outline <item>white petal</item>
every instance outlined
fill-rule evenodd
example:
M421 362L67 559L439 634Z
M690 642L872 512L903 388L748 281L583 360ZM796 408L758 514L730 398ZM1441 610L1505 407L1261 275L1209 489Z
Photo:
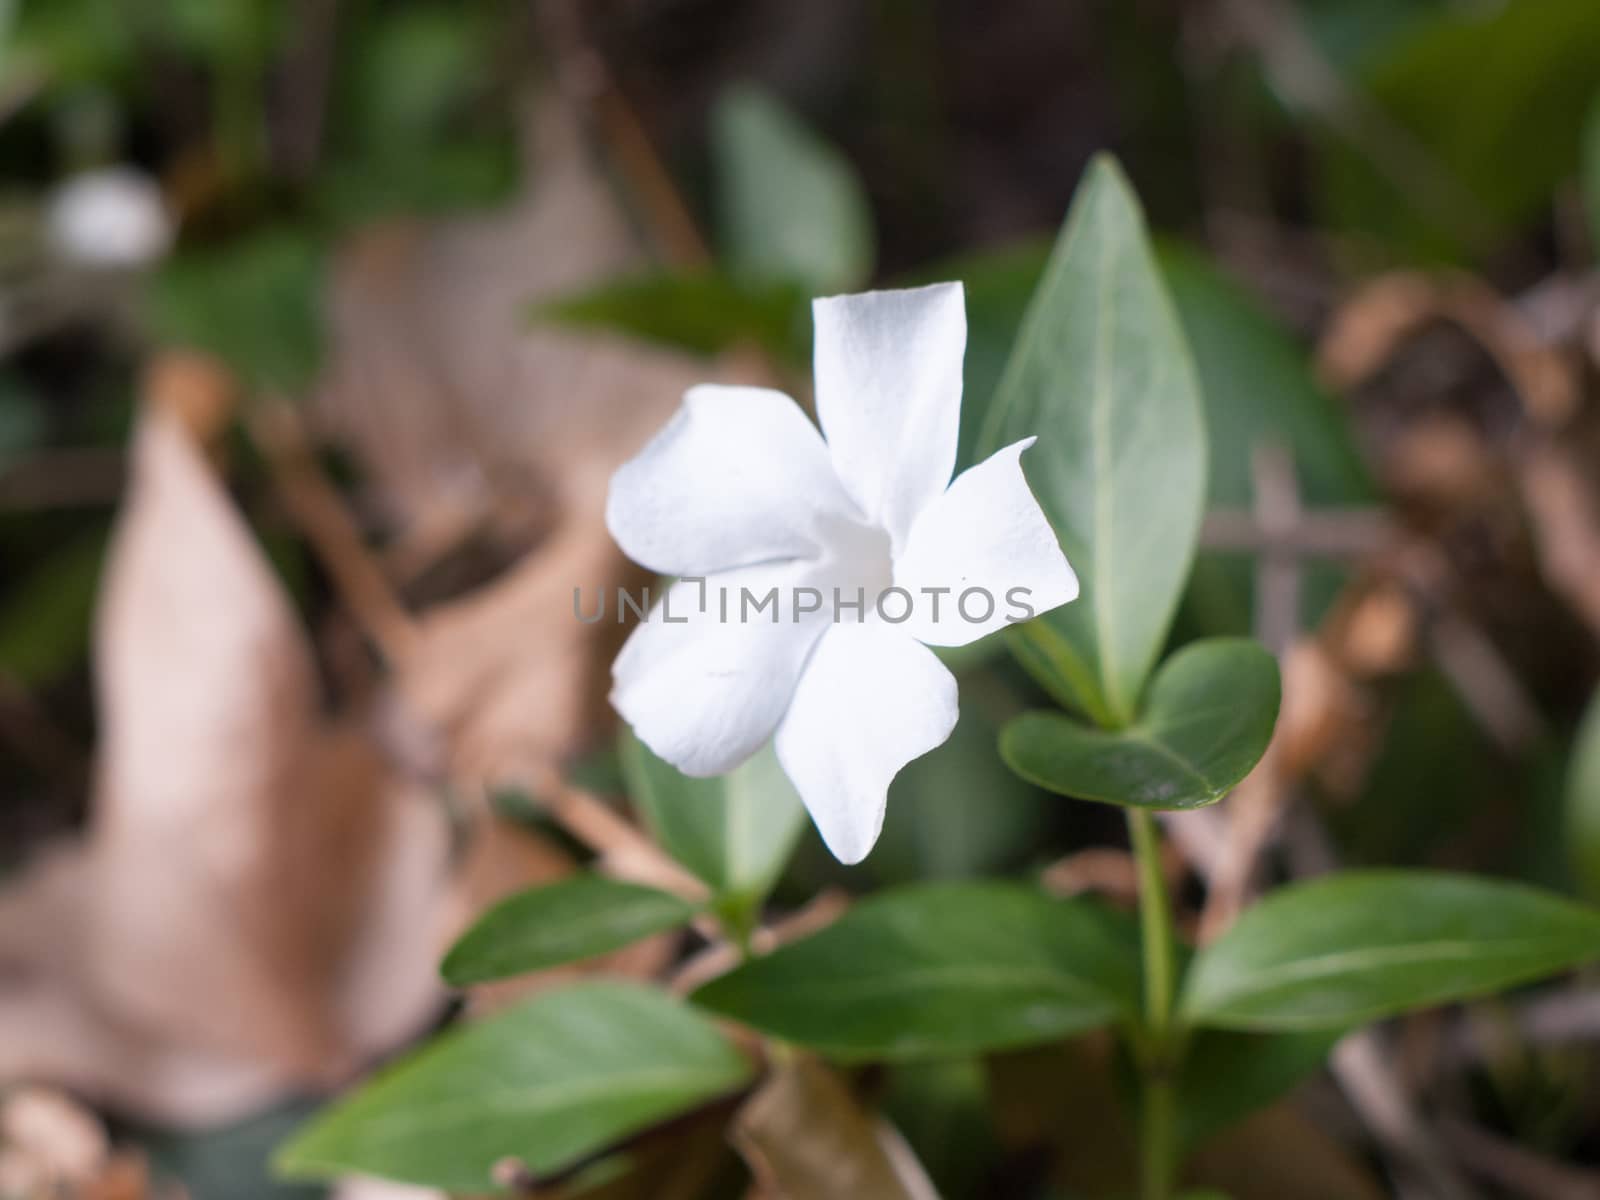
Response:
M617 470L611 481L606 512L607 528L628 557L653 570L668 575L701 575L760 562L809 556L818 550L814 526L818 513L851 511L817 430L791 398L772 389L702 385L690 389L679 411L639 454Z
M1055 533L1028 486L1020 464L1020 456L1036 439L1027 438L1004 448L957 477L948 490L922 512L895 564L895 584L907 590L915 601L910 619L900 628L924 643L943 646L963 646L1012 622L1027 619L1075 599L1079 584L1061 549ZM927 589L947 589L937 597Z
M966 326L963 286L959 282L914 289L873 292L814 300L815 335L814 371L818 415L840 480L867 518L889 530L896 547L902 544L920 510L944 490L954 468L958 436Z
M710 776L728 772L759 749L773 733L788 706L807 656L831 616L827 607L793 621L793 590L811 580L804 564L764 564L715 575L703 581L687 579L676 582L630 636L613 664L612 704L649 749L688 775ZM776 587L778 608L740 611L743 588L759 599Z
M857 863L870 851L882 828L888 784L905 764L945 742L958 716L956 679L931 651L893 626L870 620L866 623L830 625L813 652L775 738L778 758L803 800L828 848L842 863Z

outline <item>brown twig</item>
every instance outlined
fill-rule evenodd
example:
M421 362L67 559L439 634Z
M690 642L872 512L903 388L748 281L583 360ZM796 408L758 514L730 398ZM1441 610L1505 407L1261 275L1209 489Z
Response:
M387 660L398 664L415 650L420 632L366 545L345 506L316 463L298 415L287 402L275 401L260 405L252 414L247 426L268 463L281 502L312 545L359 625Z
M695 270L710 265L712 255L676 184L649 139L635 111L621 91L602 55L590 43L585 32L580 5L571 0L549 0L540 11L546 33L557 50L558 74L561 87L574 102L590 109L599 133L630 193L640 204L654 242L667 263Z
M1600 1195L1600 1173L1573 1168L1544 1157L1473 1124L1447 1114L1439 1118L1438 1129L1461 1165L1525 1200L1591 1200Z
M818 894L802 908L778 921L758 929L751 937L751 949L758 953L768 953L780 946L817 932L842 916L850 904L849 895L837 889L828 889ZM668 990L678 995L686 995L705 983L731 970L739 964L741 956L732 943L719 941L686 960L673 973L667 983Z

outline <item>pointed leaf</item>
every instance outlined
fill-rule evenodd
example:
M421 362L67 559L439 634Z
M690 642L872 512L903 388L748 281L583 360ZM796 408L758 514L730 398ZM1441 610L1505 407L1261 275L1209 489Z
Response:
M886 893L865 901L817 935L782 948L700 988L693 1002L774 1035L845 1059L900 1059L965 1053L1044 1042L1114 1022L1137 1013L1139 976L1136 936L1124 919L1088 901L1054 899L1031 887L1010 883L930 884Z
M545 994L500 1015L447 1034L335 1105L279 1152L278 1170L293 1177L328 1177L352 1172L476 1195L494 1190L491 1172L498 1160L514 1157L537 1175L561 1169L636 1131L743 1086L751 1076L751 1067L707 1021L656 990L614 983L591 983Z
M655 889L587 874L519 892L491 908L448 952L441 969L446 981L458 987L552 967L616 950L651 934L686 924L696 910L690 903Z
M1260 1034L1218 1030L1201 1030L1187 1043L1178 1078L1178 1142L1190 1150L1245 1117L1290 1092L1295 1086L1314 1073L1326 1060L1344 1030Z
M1565 834L1571 869L1581 891L1588 899L1600 899L1600 692L1590 701L1577 732L1567 779L1565 810Z
M722 897L754 904L763 899L780 873L803 827L804 809L797 793L783 772L770 746L725 776L707 779L687 777L653 754L627 730L621 744L624 771L631 797L658 843Z
M1222 799L1258 762L1271 739L1279 705L1280 687L1276 661L1258 644L1247 639L1218 639L1195 642L1170 658L1155 676L1144 709L1134 724L1115 732L1095 729L1074 718L1051 712L1028 712L1008 723L1001 737L1001 753L1012 769L1025 779L1063 795L1135 807L1181 809L1201 807Z
M796 282L817 294L852 290L864 284L872 273L875 251L872 216L865 192L850 163L763 91L747 86L730 89L719 102L713 117L713 146L718 168L719 215L725 257L737 273L747 278Z
M1184 1018L1197 1024L1243 1029L1341 1029L1414 1009L1492 993L1600 958L1600 912L1526 886L1471 876L1427 871L1368 871L1344 873L1280 890L1245 912L1228 932L1197 955L1187 975L1182 1004Z
M1130 721L1189 572L1205 495L1206 441L1198 384L1188 348L1151 253L1138 203L1121 171L1109 158L1092 163L1031 305L995 397L983 439L990 450L1033 434L1041 438L1025 464L1031 485L1058 532L1083 587L1079 599L1019 628L1017 637L1045 640L1030 669L1046 668L1052 687L1068 693L1100 724Z

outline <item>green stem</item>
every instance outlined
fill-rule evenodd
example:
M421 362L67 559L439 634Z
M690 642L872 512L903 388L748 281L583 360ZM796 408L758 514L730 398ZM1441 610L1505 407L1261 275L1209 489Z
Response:
M1176 983L1176 948L1173 919L1160 864L1160 841L1153 816L1145 810L1128 809L1127 818L1139 878L1140 916L1144 971L1146 1045L1141 1056L1142 1090L1140 1137L1141 1191L1142 1200L1167 1200L1172 1195L1177 1167L1175 1136L1176 1099L1174 1079L1177 1047L1173 1018Z

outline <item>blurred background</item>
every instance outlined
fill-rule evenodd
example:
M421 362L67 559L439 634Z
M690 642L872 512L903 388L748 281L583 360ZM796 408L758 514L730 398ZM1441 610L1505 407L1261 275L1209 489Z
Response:
M600 522L606 479L700 379L748 380L808 393L809 296L959 277L969 304L963 463L1078 175L1096 150L1115 152L1139 188L1202 379L1211 435L1210 517L1178 636L1251 631L1282 657L1286 700L1271 758L1226 805L1169 824L1188 931L1204 937L1272 882L1342 864L1437 865L1511 876L1600 901L1600 715L1584 726L1600 647L1600 458L1594 397L1600 353L1600 6L1592 0L746 0L0 0L0 1196L318 1196L269 1178L270 1150L318 1104L439 1024L503 1004L508 986L449 996L435 973L442 948L495 897L632 848L603 691L620 630L573 620L572 589L637 583ZM1236 1197L1387 1196L1407 1163L1424 1196L1600 1197L1600 993L1577 985L1398 1024L1201 1154L1201 1174ZM840 871L809 836L773 907L915 879L1037 872L1055 890L1134 894L1118 813L1037 793L1000 765L994 730L1038 694L1003 654L965 663L962 720L950 744L897 779L884 840L860 870ZM858 1086L891 1115L946 1197L1104 1196L1121 1187L1105 1054L1068 1049L871 1073ZM743 1196L749 1179L715 1136L705 1172L672 1191L659 1173L611 1195ZM658 938L593 968L657 978L686 952ZM351 1183L345 1200L410 1194Z

